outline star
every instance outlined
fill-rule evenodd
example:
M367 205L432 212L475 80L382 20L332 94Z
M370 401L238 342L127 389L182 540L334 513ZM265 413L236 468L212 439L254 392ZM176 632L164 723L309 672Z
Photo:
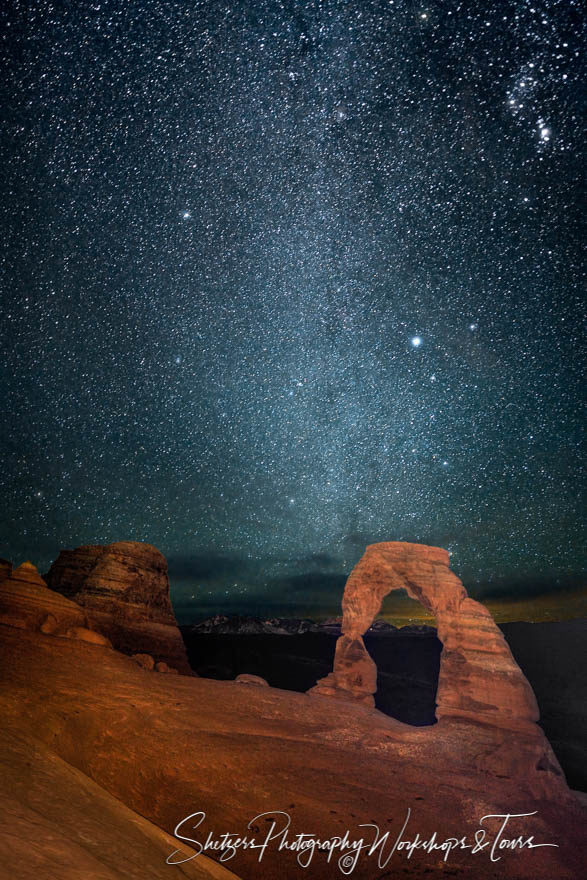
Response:
M250 581L249 601L281 601L288 578L317 570L347 574L369 541L415 537L432 544L460 534L458 575L508 577L523 571L539 581L580 564L580 513L576 504L578 334L581 293L576 261L580 223L578 29L572 3L517 3L441 4L391 2L297 3L245 0L237 15L220 3L164 4L137 0L134 24L113 13L117 3L91 3L91 16L64 14L60 4L30 3L39 15L8 14L4 86L8 120L0 135L9 173L2 203L3 348L2 399L6 402L0 492L9 514L1 555L24 558L37 547L45 571L64 546L137 538L156 545L170 560L172 597L223 602L234 568ZM193 578L181 580L190 559L199 559ZM195 590L198 573L212 567L205 585Z

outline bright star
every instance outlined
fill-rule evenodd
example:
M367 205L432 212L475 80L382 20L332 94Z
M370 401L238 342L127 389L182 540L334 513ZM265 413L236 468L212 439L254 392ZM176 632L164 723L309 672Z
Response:
M421 337L417 336L411 338L411 345L416 348L422 345L422 341Z

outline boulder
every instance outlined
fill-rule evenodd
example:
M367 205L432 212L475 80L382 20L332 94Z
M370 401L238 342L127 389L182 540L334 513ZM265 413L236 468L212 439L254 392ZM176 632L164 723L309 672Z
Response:
M237 676L235 680L238 683L255 686L265 687L269 687L268 682L263 678L254 674L242 673Z
M86 627L76 626L68 629L63 635L67 638L83 641L97 645L112 648L111 642L103 635Z
M147 654L133 654L132 658L136 663L144 669L148 671L153 671L155 668L155 660L151 655Z
M151 654L156 662L164 661L186 675L191 673L183 641L170 602L167 563L164 556L153 546L136 542L118 542L106 546L88 545L72 550L63 550L46 575L48 586L81 605L92 624L107 636L117 650L129 654Z

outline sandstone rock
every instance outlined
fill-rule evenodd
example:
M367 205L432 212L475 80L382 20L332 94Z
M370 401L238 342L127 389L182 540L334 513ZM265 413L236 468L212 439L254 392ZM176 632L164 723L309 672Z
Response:
M245 673L241 673L236 677L235 681L239 683L255 686L265 687L269 687L268 682L263 678L259 676Z
M154 659L151 655L145 654L135 654L131 657L138 665L145 669L152 672L155 668L155 663Z
M29 562L25 562L13 571L0 582L0 622L23 629L38 630L46 634L57 634L63 632L72 626L87 626L87 620L84 611L74 602L66 598L59 593L48 588L35 567Z
M42 817L49 816L95 858L91 864L72 853L71 867L39 865L36 878L113 878L103 865L118 866L117 879L165 880L169 872L157 853L150 873L145 841L130 849L124 836L122 817L111 812L78 778L85 774L119 803L172 834L180 819L198 808L206 811L206 823L189 837L203 841L207 832L249 834L248 823L263 810L281 808L291 816L291 835L310 831L325 841L349 832L353 838L375 839L360 823L374 823L391 838L381 848L388 855L409 809L413 814L403 839L429 840L436 831L438 842L463 835L472 843L482 815L536 813L512 824L510 837L535 835L535 843L556 843L560 846L499 852L500 863L492 863L488 854L454 849L445 865L442 852L416 851L411 859L400 852L388 868L403 878L456 877L471 880L570 880L584 875L585 814L529 729L507 729L461 717L443 717L438 724L416 729L365 706L271 688L234 687L232 682L148 674L115 651L94 652L75 640L59 640L6 627L0 639L0 725L8 731L0 743L0 778L9 797L16 785L28 812L15 828L21 814L11 803L2 818L4 863L17 868L0 876L29 878L28 866L44 852L51 858L64 841L52 828L46 833ZM260 869L257 850L242 848L227 864L243 878L270 880L330 880L341 875L338 866L319 851L304 875L294 853L279 849L279 839L269 846ZM39 785L45 763L40 751L79 773L68 790L56 780L47 791L59 796L47 800ZM364 853L352 873L353 880L372 880L387 872ZM28 742L14 771L7 775L3 765L13 766L16 743L26 736ZM21 838L15 859L9 833ZM502 823L490 819L489 840ZM181 872L199 864L197 859L180 867ZM263 821L263 837L271 826Z
M165 859L176 849L177 839L129 808L82 772L61 759L35 736L34 724L30 723L28 732L0 726L0 839L2 847L0 880L146 880L240 880L236 875L182 843L181 850L191 860L166 872Z
M40 632L47 634L54 634L59 630L59 626L58 622L55 617L52 613L48 613L39 628Z
M69 628L64 634L64 637L87 642L97 645L112 648L110 640L101 634L84 627L77 626Z
M136 542L119 542L105 546L91 545L62 551L46 576L48 585L82 606L92 624L109 638L116 649L128 654L150 653L157 661L165 661L187 675L191 673L183 641L175 619L169 596L169 584L166 559L154 546Z
M469 598L461 582L450 569L448 552L439 548L399 542L370 545L347 579L342 602L343 613L342 634L337 643L333 672L309 691L373 705L372 695L376 689L376 667L365 648L362 637L379 611L384 597L393 590L403 588L436 617L439 638L443 644L437 698L437 717L465 717L497 725L530 724L538 719L538 710L533 691L513 658L504 638L485 607Z

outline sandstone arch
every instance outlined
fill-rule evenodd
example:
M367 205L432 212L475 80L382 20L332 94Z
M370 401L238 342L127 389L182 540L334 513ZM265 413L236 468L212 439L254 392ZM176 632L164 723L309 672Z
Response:
M388 542L370 545L347 579L342 602L343 618L341 635L337 642L333 671L308 692L356 701L373 707L376 688L377 669L366 649L362 637L379 611L384 597L393 590L404 589L436 617L439 638L443 644L437 693L436 717L460 716L500 726L525 726L538 720L539 714L534 693L515 661L503 636L485 607L470 598L458 577L449 569L449 552L440 548L400 542Z

